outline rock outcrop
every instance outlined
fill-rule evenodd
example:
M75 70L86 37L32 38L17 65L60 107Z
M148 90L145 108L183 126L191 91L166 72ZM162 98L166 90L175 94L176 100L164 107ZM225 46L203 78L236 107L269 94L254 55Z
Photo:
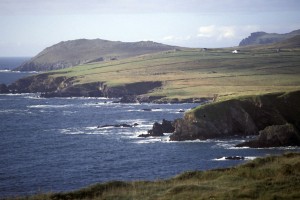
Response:
M288 123L293 125L296 131L300 129L300 109L299 105L300 99L300 91L294 91L296 92L268 94L257 96L252 96L207 104L199 107L191 111L186 113L183 119L177 119L174 124L175 128L174 133L170 136L170 140L180 141L184 140L188 140L216 138L232 136L245 136L262 134L261 141L266 132L271 132L274 130L274 134L278 136L278 130L282 130L285 126L281 126ZM294 145L288 138L286 145ZM269 139L266 140L272 143Z
M236 147L242 147L263 148L270 147L291 146L300 146L300 134L298 130L291 124L287 123L288 124L280 125L275 125L269 126L259 132L259 135L257 139L250 141L249 141L236 145Z
M270 33L262 32L258 32L250 33L252 34L248 37L242 40L239 44L239 46L255 45L262 44L270 44L283 41L284 40L291 38L295 36L300 35L300 30L296 30L289 33L283 34Z
M44 73L20 79L8 86L9 92L16 93L41 93L41 97L49 98L52 97L99 97L118 98L122 98L124 102L129 102L138 101L141 99L147 99L144 97L140 97L137 95L143 95L154 89L162 86L162 83L158 81L150 82L139 82L127 84L119 86L109 87L103 82L96 82L79 84L74 77L69 78L64 76L55 76L55 73ZM148 97L147 100L156 99L155 97ZM4 86L0 86L3 87L3 92L4 94Z
M152 129L150 130L148 130L148 134L142 134L137 137L151 137L149 136L155 137L164 136L164 133L173 133L175 129L171 121L170 121L163 119L162 124L161 124L157 122L154 123Z
M134 125L127 124L121 123L123 124L112 124L100 125L96 128L112 128L110 127L117 128L130 128L138 126L138 124L136 123L132 124Z

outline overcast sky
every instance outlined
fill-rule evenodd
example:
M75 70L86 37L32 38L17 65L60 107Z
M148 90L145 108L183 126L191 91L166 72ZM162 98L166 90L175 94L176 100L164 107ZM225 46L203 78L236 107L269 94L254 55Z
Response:
M34 56L45 48L61 41L84 38L89 39L100 38L110 40L131 42L145 40L150 40L167 44L191 47L218 47L237 46L240 40L248 36L251 32L260 31L282 33L289 32L300 28L300 0L0 0L0 57L7 56Z

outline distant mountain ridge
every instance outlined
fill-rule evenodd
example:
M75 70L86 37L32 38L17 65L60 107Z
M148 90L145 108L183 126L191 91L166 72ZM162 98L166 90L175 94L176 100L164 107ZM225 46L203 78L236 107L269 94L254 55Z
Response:
M87 40L89 39L80 39L76 40L64 41L49 47L45 49L37 55L14 70L23 71L46 71L59 69L66 68L86 63L121 59L129 57L175 49L176 47L150 41L130 42L111 41L99 39Z
M248 37L242 40L239 44L239 46L257 45L262 44L270 44L283 41L284 40L291 38L295 36L300 35L300 29L298 30L296 30L289 33L281 34L274 33L258 32L250 33L252 34Z

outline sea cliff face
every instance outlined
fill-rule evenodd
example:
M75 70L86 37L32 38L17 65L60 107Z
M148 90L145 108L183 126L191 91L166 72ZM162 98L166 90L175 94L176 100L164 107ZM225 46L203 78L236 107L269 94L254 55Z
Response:
M154 89L162 86L162 83L158 81L148 82L139 82L110 87L104 82L97 82L87 83L81 84L76 81L76 76L74 79L73 77L69 78L64 76L53 76L52 77L53 73L44 73L20 79L8 86L1 86L1 92L5 93L4 89L7 88L9 92L16 93L41 93L41 97L47 97L45 98L54 97L100 97L117 98L129 96L133 99L132 101L137 99L137 95L147 94L150 91ZM138 99L143 101L151 100L151 99Z
M223 137L233 136L237 135L244 136L263 134L262 130L268 127L279 125L290 124L298 131L300 128L300 108L298 102L300 102L300 91L295 91L297 92L269 94L257 96L246 97L208 104L199 107L185 114L184 118L175 121L175 132L170 136L170 140L180 141L185 140L205 139ZM299 133L294 130L295 135Z
M256 45L270 44L283 41L284 40L300 35L300 30L296 30L289 33L281 34L274 33L258 32L251 33L251 35L246 38L243 39L239 44L239 46Z

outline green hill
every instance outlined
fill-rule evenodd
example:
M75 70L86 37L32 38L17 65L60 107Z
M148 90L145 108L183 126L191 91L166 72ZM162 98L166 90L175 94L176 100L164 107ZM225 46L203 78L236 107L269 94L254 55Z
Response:
M113 97L119 92L120 96L134 94L145 96L156 96L165 97L162 99L184 99L204 97L213 98L224 99L242 95L261 94L275 92L286 92L300 89L300 48L294 48L293 44L299 44L300 37L292 38L292 44L289 44L290 40L279 43L280 45L287 44L278 53L276 47L268 45L251 46L240 48L240 52L236 54L232 53L233 48L217 49L180 49L172 50L118 60L85 64L49 73L45 73L19 80L9 88L18 92L46 92L55 94L60 94L73 90L72 94L65 93L64 96L71 95L82 88L83 93L77 94L81 96L88 96L91 92L95 94ZM136 86L143 83L144 90L138 93L135 87L128 87L133 84ZM146 90L147 84L151 82L158 83L153 85L157 85Z
M47 48L34 57L14 70L21 71L45 71L66 68L86 63L95 62L114 60L123 59L129 57L173 49L175 49L175 47L149 41L133 42L128 42L112 41L97 39L92 40L82 39L77 40L72 40L64 42L59 43Z

